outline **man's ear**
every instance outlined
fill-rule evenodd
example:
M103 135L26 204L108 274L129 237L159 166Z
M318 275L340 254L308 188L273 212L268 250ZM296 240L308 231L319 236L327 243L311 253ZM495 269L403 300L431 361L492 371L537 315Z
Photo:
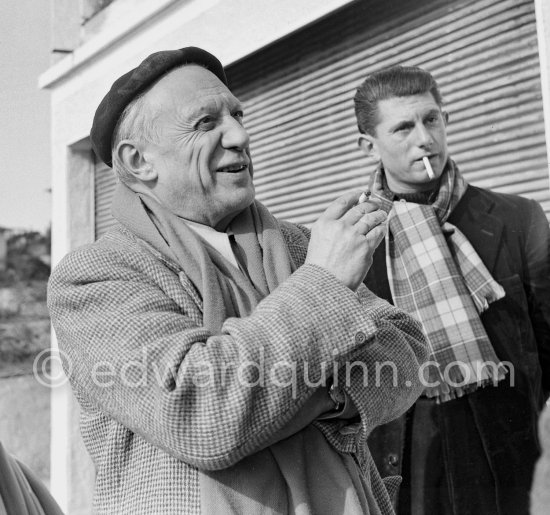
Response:
M448 112L444 111L442 111L442 115L444 120L445 126L447 126L449 121L449 116Z
M379 160L379 156L376 150L376 146L374 140L372 136L368 134L361 134L358 138L358 145L362 152L368 156Z
M157 173L153 166L148 161L145 156L143 146L133 140L123 140L118 143L115 151L119 159L125 166L128 171L131 172L135 179L145 182L151 181L157 179Z

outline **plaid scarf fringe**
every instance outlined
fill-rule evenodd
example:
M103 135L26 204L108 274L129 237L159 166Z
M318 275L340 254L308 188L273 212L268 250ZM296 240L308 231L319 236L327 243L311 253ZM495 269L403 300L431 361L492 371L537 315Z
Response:
M428 385L425 389L423 395L429 398L435 399L437 403L446 402L463 396L471 393L480 388L491 386L497 386L499 381L503 380L506 376L507 370L502 363L486 362L479 361L475 363L471 363L461 362L461 368L454 367L446 370L444 375L439 367L428 372L428 377L424 376L424 384Z

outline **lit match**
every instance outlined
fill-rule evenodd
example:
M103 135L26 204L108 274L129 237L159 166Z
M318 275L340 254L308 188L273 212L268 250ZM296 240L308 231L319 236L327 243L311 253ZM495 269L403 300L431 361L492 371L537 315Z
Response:
M426 171L430 180L433 180L435 176L428 157L424 156L422 159L426 169Z

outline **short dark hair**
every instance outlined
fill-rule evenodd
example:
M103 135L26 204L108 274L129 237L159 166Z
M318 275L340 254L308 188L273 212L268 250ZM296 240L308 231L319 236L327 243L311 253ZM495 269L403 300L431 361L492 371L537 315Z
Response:
M359 86L354 97L355 112L358 126L360 133L374 135L375 129L378 122L377 117L378 101L394 97L402 97L427 93L431 93L439 107L443 104L437 83L430 73L418 67L396 65L373 73L367 77L363 83Z

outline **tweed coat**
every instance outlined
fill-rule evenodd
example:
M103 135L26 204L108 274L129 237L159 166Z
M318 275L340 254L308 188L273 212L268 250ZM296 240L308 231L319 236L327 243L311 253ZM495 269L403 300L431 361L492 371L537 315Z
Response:
M250 317L226 319L221 334L210 334L202 325L201 296L179 267L119 224L95 243L72 252L53 271L49 286L49 308L61 351L66 355L66 371L81 408L81 431L96 468L95 511L102 514L200 514L199 475L225 469L261 449L296 414L311 395L324 365L360 362L366 366L347 369L351 381L345 381L343 366L338 373L342 383L358 408L361 422L333 421L315 423L335 449L353 454L364 473L383 514L393 513L388 492L396 489L396 480L382 482L366 445L366 435L377 425L397 417L410 407L421 391L417 368L427 357L426 342L416 321L363 288L355 294L324 269L304 263L308 241L303 229L281 221L280 227L297 271L259 304ZM266 371L283 361L299 364L295 388L282 388L268 381L257 387L244 386L228 373L222 387L201 384L204 364L217 379L228 363L237 365L246 362L261 362ZM394 374L377 371L377 363L393 363ZM307 362L309 385L302 373Z
M492 275L505 288L506 296L493 304L480 317L499 359L510 364L511 372L497 387L487 387L436 407L436 424L440 429L445 463L454 512L460 515L519 515L528 513L528 497L534 464L539 451L537 437L537 419L550 386L550 277L549 273L550 241L548 223L540 206L536 202L515 195L499 194L470 185L449 218L449 222L459 228L468 239ZM370 436L369 445L382 476L401 474L401 465L408 457L405 417L377 428ZM375 252L373 265L366 278L366 284L373 292L391 302L386 267L384 243Z

